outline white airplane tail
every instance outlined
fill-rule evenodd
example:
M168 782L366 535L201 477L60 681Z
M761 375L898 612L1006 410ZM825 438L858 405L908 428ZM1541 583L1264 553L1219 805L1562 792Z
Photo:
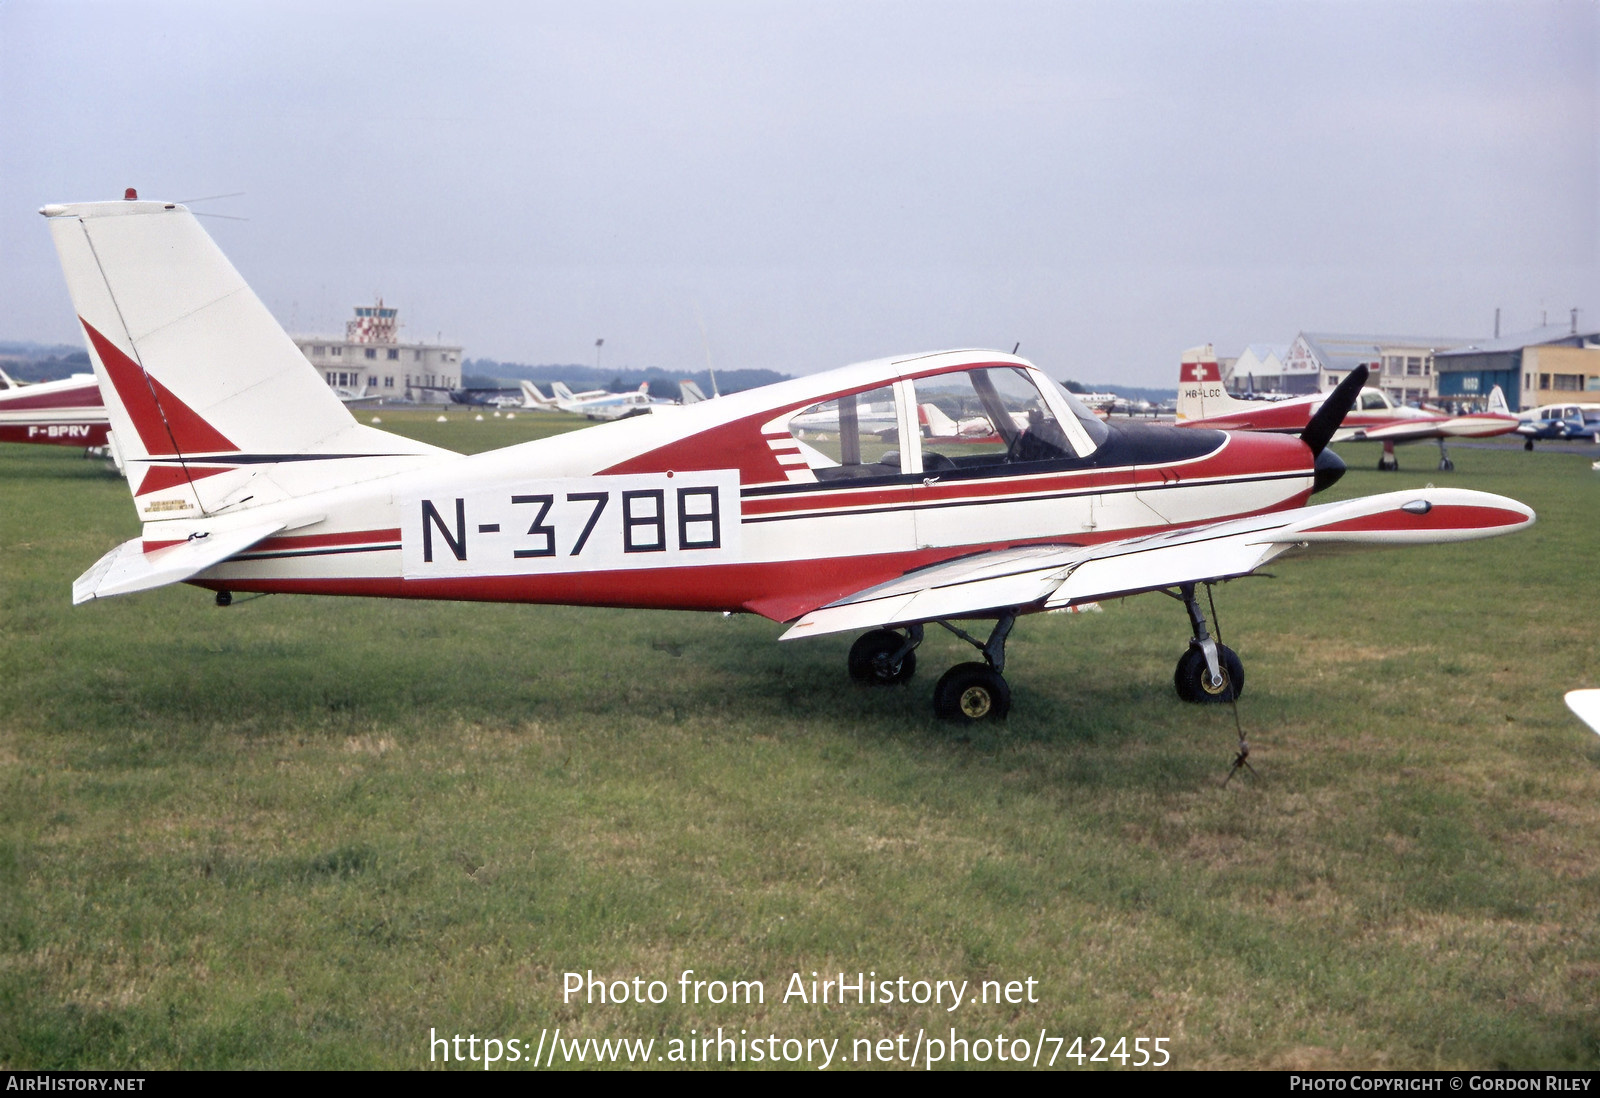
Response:
M1488 413L1510 416L1512 414L1501 386L1497 385L1492 388L1487 404Z
M49 223L140 517L147 522L207 518L400 471L449 456L449 452L358 424L185 207L157 202L124 201L44 207Z
M923 403L918 406L919 423L925 427L927 437L940 438L952 438L957 436L959 432L958 424L933 403Z
M549 408L554 406L556 402L554 398L546 398L533 382L528 380L521 380L520 385L523 396L523 407L530 409Z
M576 399L571 390L563 383L559 381L552 381L551 386L554 400L557 402L571 402Z
M1209 344L1186 350L1182 356L1176 410L1176 421L1207 418L1250 409L1251 403L1237 400L1227 395L1213 346Z
M685 405L702 402L707 399L703 392L692 379L684 379L679 381L680 397L680 402Z

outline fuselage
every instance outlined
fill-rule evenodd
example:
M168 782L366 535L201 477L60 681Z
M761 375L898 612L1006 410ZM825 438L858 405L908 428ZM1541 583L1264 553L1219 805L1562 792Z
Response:
M71 378L0 390L0 441L89 447L105 445L108 431L108 416L94 375L76 375Z
M244 510L240 515L146 523L147 551L229 524L282 518L288 529L196 577L194 582L220 589L755 612L786 621L846 594L921 566L988 549L1031 544L1084 544L1304 505L1314 486L1313 457L1299 439L1142 425L1102 425L1023 360L993 353L953 352L906 360L868 363L681 408L671 417L639 417ZM1065 441L1055 450L1033 448L1006 411L1011 451L941 457L916 428L918 391L949 389L978 374L1036 388L1035 414L1052 417ZM839 432L818 431L819 406L861 403L873 416L843 421L870 451L881 428L885 393L900 423L892 451L842 452Z

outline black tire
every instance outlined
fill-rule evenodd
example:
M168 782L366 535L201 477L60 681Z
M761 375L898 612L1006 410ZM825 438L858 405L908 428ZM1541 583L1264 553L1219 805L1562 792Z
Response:
M1524 447L1525 450L1530 452L1534 450L1534 441L1531 437L1525 440Z
M869 685L902 685L914 675L916 664L915 651L908 652L897 664L891 662L891 657L905 644L905 637L891 630L879 629L863 634L853 645L847 658L850 677L857 682Z
M941 677L934 690L934 709L938 717L967 724L1003 720L1009 711L1010 699L1009 687L1001 675L985 664L972 662L956 665Z
M1438 467L1439 471L1444 472L1453 472L1455 468L1453 460L1447 458L1441 460Z
M1241 661L1235 652L1226 646L1218 645L1218 660L1224 683L1220 688L1212 686L1203 651L1194 645L1187 649L1178 662L1174 677L1176 691L1182 700L1195 703L1216 703L1232 701L1242 694L1244 685L1244 672Z

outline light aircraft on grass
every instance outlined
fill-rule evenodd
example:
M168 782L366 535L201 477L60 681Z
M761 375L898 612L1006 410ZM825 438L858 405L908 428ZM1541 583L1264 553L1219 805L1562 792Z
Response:
M1378 389L1365 388L1332 440L1336 443L1348 441L1376 441L1385 444L1379 470L1398 470L1394 444L1436 440L1440 450L1439 471L1454 471L1446 449L1446 439L1491 437L1517 430L1518 418L1510 413L1503 392L1496 386L1490 394L1487 412L1453 415L1395 405L1386 393ZM1296 433L1301 432L1327 397L1322 393L1284 400L1242 400L1227 394L1213 348L1209 344L1183 353L1177 404L1178 425L1240 431Z
M1247 574L1294 546L1325 541L1409 545L1511 533L1534 522L1532 510L1503 496L1429 487L1310 507L1309 496L1337 480L1344 465L1326 445L1363 381L1353 374L1297 437L1102 422L1026 360L994 351L954 351L863 363L646 416L466 457L356 423L183 206L131 201L44 207L124 459L143 534L110 551L73 584L74 603L184 582L211 589L222 606L237 592L283 592L750 612L790 626L783 639L865 630L849 652L848 671L860 682L887 684L909 679L926 624L936 623L978 648L984 659L951 667L933 692L937 713L967 722L1006 714L1005 643L1019 615L1156 590L1182 601L1193 636L1173 678L1187 700L1229 700L1243 688L1241 661L1210 635L1196 587ZM955 390L984 411L1004 447L924 446L917 417L926 397ZM895 409L897 441L887 443L857 415L860 407ZM955 623L993 621L985 639Z
M0 441L75 446L87 449L106 445L109 421L96 379L93 374L76 374L68 378L24 385L6 378L7 386L0 390Z
M574 395L563 382L551 382L552 397L546 399L531 381L521 381L523 396L522 406L531 409L555 410L584 415L589 419L611 420L651 413L663 408L696 403L707 399L694 381L685 379L679 382L680 400L669 400L649 396L649 381L642 382L637 390L617 394L602 389Z
M1522 413L1515 430L1524 440L1524 449L1532 451L1536 440L1577 440L1586 439L1600 445L1600 404L1566 403L1541 406Z

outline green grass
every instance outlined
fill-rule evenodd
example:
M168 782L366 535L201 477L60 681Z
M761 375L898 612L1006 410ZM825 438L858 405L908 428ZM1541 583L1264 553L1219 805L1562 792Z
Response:
M182 586L72 609L70 581L136 527L123 482L69 450L2 446L0 463L0 1068L426 1067L429 1030L527 1040L559 1025L565 1036L686 1038L692 1029L852 1039L957 1030L959 1036L1168 1037L1174 1066L1600 1067L1600 744L1562 706L1563 690L1598 684L1600 480L1578 456L1458 447L1456 474L1350 472L1339 496L1439 481L1514 495L1540 512L1532 531L1474 545L1293 557L1216 592L1223 634L1248 671L1240 712L1258 775L1222 784L1235 743L1232 711L1179 703L1170 676L1187 637L1181 606L1157 595L1107 605L1103 613L1025 618L1008 649L1015 710L1006 725L965 733L931 719L928 696L938 671L971 651L932 630L909 689L854 689L843 676L848 637L777 646L778 626L750 617L278 597L213 608L209 593ZM809 1006L779 1001L791 972L1039 982L1037 1004ZM581 423L552 415L449 422L378 409L383 425L466 451ZM674 996L662 1006L562 1003L562 972L666 980ZM680 1005L675 979L686 968L702 979L763 979L765 1005Z

